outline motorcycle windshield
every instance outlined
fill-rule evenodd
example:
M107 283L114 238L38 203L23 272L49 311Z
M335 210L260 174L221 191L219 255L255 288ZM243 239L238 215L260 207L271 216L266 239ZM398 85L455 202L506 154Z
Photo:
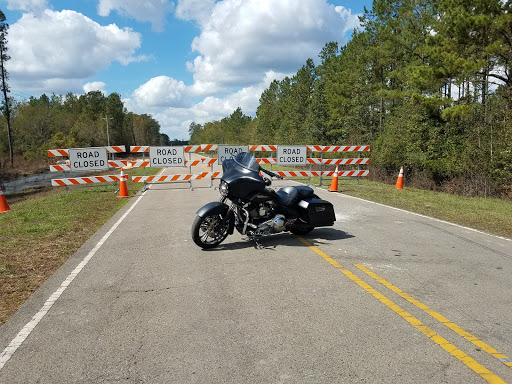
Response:
M241 166L252 171L254 171L259 172L260 168L258 163L257 162L257 161L252 154L244 152L242 152L235 157L235 162Z

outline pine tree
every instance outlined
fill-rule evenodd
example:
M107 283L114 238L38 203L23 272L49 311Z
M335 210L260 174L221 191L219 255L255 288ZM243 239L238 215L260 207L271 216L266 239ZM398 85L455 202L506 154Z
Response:
M12 168L14 161L14 155L13 138L11 126L11 113L10 100L8 96L9 91L9 87L7 83L8 79L8 73L6 67L6 63L10 58L7 54L7 33L9 26L6 22L5 14L0 9L0 62L1 82L0 86L4 97L4 102L2 110L5 117L6 118L8 135L10 163Z

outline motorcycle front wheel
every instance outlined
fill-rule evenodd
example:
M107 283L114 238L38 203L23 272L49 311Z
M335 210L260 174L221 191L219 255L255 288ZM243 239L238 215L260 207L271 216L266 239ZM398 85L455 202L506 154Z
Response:
M197 216L192 226L192 237L195 244L204 249L209 249L218 246L228 236L229 226L229 220L223 220L222 214L213 214L202 217Z

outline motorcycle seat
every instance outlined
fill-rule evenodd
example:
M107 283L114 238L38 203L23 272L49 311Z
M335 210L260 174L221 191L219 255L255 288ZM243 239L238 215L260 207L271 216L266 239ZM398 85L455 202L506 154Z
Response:
M278 199L278 203L284 206L289 206L297 203L301 200L314 196L314 190L307 186L287 186L289 187L284 187L278 190L276 193Z

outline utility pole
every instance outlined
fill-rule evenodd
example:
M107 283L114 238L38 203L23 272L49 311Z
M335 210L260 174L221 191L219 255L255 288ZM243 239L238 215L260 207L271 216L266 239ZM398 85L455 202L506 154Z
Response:
M112 117L108 118L108 114L106 114L106 116L101 119L104 119L106 121L107 137L107 145L110 146L109 129L109 120L113 120L113 118Z

